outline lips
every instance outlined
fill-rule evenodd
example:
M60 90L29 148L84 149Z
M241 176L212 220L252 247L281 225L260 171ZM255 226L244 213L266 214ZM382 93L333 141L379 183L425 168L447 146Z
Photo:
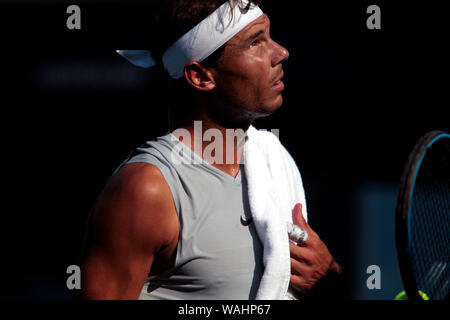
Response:
M284 90L284 83L280 80L283 78L284 74L284 72L282 71L280 76L275 80L271 87L271 88L275 90L280 91Z
M277 86L281 83L282 83L281 80L284 76L284 71L282 71L280 75L281 76L278 76L274 82L273 81L272 87Z

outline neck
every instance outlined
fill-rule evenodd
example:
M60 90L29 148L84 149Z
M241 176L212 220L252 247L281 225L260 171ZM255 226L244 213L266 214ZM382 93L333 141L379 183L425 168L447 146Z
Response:
M190 116L178 121L175 121L171 131L176 136L195 153L208 163L222 171L234 177L238 174L242 160L242 156L245 139L245 133L251 125L250 121L225 125L213 120L203 108L197 108Z

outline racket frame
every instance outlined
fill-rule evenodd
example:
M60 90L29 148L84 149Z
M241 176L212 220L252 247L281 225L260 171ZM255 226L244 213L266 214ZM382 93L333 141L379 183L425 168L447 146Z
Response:
M431 131L423 136L415 145L409 156L408 160L401 177L397 201L396 212L395 231L398 261L402 280L406 294L409 300L418 301L422 299L418 291L417 285L414 274L412 261L408 252L409 226L411 210L410 204L413 195L416 178L421 165L427 151L436 141L445 136L450 138L449 134L443 131Z

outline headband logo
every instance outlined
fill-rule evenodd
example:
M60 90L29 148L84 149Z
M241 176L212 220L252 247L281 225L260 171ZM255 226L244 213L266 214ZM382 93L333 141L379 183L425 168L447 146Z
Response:
M252 2L248 2L247 6L244 8L240 8L242 7L238 6L241 13L242 14L247 14L250 9L251 3Z

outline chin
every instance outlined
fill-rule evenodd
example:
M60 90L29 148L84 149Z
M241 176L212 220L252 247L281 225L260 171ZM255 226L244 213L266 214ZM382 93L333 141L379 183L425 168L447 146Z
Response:
M281 107L283 103L283 99L281 95L281 93L276 99L276 100L264 106L264 112L267 116L272 114L280 108L282 108Z

